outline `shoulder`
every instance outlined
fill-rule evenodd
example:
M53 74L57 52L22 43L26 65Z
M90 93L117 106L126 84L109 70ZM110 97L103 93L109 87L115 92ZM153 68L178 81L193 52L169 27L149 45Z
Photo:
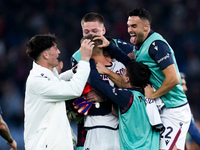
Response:
M159 40L155 40L157 41L153 41L150 46L149 49L149 53L151 56L156 54L157 53L171 53L170 50L169 46L163 41Z
M161 40L156 40L152 42L150 46L151 47L152 47L156 50L158 50L158 48L168 48L169 50L169 47L166 42L165 42Z
M113 40L117 46L121 49L127 54L133 51L134 51L134 45L131 44L124 41L120 39L113 39Z

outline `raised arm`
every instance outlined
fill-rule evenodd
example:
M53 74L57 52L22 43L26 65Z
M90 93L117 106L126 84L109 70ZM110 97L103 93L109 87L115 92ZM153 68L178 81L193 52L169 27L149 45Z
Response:
M0 134L7 142L7 144L11 146L13 150L16 150L17 148L17 144L15 140L13 139L11 135L8 127L6 123L3 119L1 115L0 116Z

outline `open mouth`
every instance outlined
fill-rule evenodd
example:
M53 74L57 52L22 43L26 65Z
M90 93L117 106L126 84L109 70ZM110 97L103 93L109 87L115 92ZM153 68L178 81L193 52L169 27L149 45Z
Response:
M136 34L130 34L131 38L130 39L130 43L133 43L131 44L135 43L136 39Z
M60 61L61 61L60 57L58 55L57 60Z

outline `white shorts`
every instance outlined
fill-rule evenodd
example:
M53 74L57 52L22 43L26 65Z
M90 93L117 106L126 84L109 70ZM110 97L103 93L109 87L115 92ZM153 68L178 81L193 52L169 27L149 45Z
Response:
M87 131L86 139L85 141L83 150L120 150L119 135L119 129L115 130L104 128L94 128L96 129L91 129Z
M164 126L165 126L165 130L164 131L160 133L160 149L165 150L172 150L175 144L177 148L177 149L184 150L185 144L186 136L191 120L191 113L190 109L189 104L187 104L185 105L180 107L174 108L163 108L160 115Z

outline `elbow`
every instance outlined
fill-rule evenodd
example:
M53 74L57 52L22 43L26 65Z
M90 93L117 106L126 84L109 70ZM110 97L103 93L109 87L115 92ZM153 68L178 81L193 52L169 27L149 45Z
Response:
M176 85L180 83L179 77L178 76L174 79L176 80L174 81Z
M178 77L173 77L172 81L171 79L172 83L172 84L174 87L180 83L180 81Z
M79 90L75 90L73 96L76 97L80 97L82 95L83 89L77 89Z
M6 127L4 123L0 123L0 133L1 133L6 130Z

